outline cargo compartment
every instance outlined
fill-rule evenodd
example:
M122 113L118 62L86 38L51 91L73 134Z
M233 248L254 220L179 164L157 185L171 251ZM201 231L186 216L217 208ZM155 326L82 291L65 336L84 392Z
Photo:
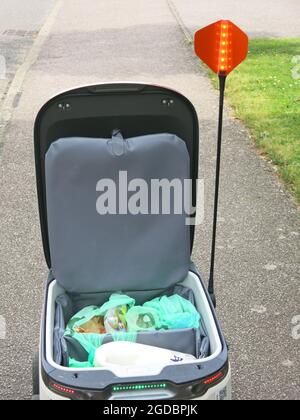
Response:
M141 332L137 334L137 342L144 344L165 348L179 352L191 354L203 362L211 360L219 355L222 349L221 342L212 312L201 282L198 276L190 271L187 278L175 287L174 291L178 292L181 288L185 293L185 297L190 296L190 300L194 299L194 303L201 316L201 325L199 329L184 329L149 332ZM69 370L65 354L85 361L86 356L84 350L79 344L66 340L63 336L65 326L69 319L73 315L84 306L102 304L110 294L110 292L97 293L86 295L70 295L54 280L49 287L46 323L46 356L48 363L57 369ZM128 370L128 376L158 375L165 366L158 362L154 365L145 367L139 372L134 368ZM156 291L131 292L127 293L136 299L137 303L141 303L146 300L164 294L164 291ZM108 335L103 343L114 340ZM113 372L118 377L117 366ZM102 370L102 368L86 368L94 370ZM183 365L189 362L178 362Z

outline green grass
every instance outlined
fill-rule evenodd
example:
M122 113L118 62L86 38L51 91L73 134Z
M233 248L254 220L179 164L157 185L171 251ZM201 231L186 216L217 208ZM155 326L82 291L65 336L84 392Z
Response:
M298 203L300 202L300 38L295 39L272 40L262 39L250 41L250 50L247 60L231 73L228 78L226 95L227 99L234 109L237 117L244 121L251 131L256 144L260 150L278 167L278 171L288 187L293 193ZM294 56L299 56L299 70L292 61ZM292 69L298 76L298 80L292 77Z

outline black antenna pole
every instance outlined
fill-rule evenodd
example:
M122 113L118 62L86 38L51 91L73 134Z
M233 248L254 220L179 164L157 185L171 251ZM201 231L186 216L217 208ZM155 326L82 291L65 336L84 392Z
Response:
M219 74L219 86L220 90L219 107L218 135L217 148L216 171L215 191L214 204L213 227L211 255L210 274L209 278L208 291L213 303L216 307L216 298L214 290L214 278L215 256L216 237L217 231L217 225L218 209L219 195L220 173L222 142L223 115L225 86L226 80L226 75Z

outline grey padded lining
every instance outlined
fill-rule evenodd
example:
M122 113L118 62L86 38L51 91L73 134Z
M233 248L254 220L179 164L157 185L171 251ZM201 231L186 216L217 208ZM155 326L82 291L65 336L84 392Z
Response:
M123 140L122 148L119 135L115 144L109 139L81 138L62 138L51 144L46 156L46 189L48 225L52 270L57 282L69 292L82 293L124 290L156 290L165 289L183 280L188 273L190 261L190 226L186 226L185 215L99 215L96 211L96 200L100 193L96 193L96 186L99 180L106 178L117 180L120 171L128 171L128 181L139 177L149 182L153 179L190 179L190 161L185 142L173 134L157 134Z

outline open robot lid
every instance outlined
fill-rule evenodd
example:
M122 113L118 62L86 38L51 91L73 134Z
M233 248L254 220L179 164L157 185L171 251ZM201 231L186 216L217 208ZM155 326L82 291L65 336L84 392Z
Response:
M149 140L155 157L160 153L162 159L170 154L167 165L160 165L162 172L157 175L155 167L151 175L151 165L146 158L144 163L148 168L148 177L171 177L176 175L180 178L186 178L186 168L174 165L181 149L187 149L189 158L188 175L193 181L192 205L196 207L196 183L198 172L198 119L193 105L182 95L172 90L157 86L127 83L118 83L84 87L60 94L46 103L37 116L35 127L35 145L37 180L40 216L44 250L47 263L61 279L61 283L69 290L75 292L86 292L107 290L107 285L112 279L106 277L105 284L98 287L93 281L87 280L87 284L80 285L80 276L87 274L87 278L92 278L99 267L96 262L96 254L79 251L80 258L76 247L73 257L79 266L70 267L73 250L71 236L64 242L66 235L61 230L71 231L73 220L64 213L78 202L67 200L67 206L54 206L54 200L63 196L69 187L68 178L74 176L74 162L82 161L83 165L76 174L80 179L82 175L93 178L95 174L89 167L88 163L98 152L101 157L101 148L105 144L94 140L110 139L114 129L118 128L125 139L133 139L132 145L138 159L143 160L143 142ZM167 287L181 279L193 245L194 225L176 232L183 242L176 251L175 258L170 256L176 248L168 250L161 260L170 258L166 266L177 260L172 272L162 265L162 261L158 261L157 270L162 267L162 273L166 272L166 282L162 284L154 284L151 275L146 278L144 284L138 285L136 278L131 285L126 283L126 290L134 290L137 286L142 290L148 287L150 281L154 289ZM119 238L120 227L124 221L134 228L134 223L127 214L125 219L119 220L120 225L111 219L107 227L103 224L109 245L98 250L103 262L111 258L109 262L112 266L113 256L122 273L123 267L119 265L119 255L124 243L115 247ZM173 232L177 218L165 217L154 227L165 236L166 232ZM156 256L149 254L149 261L140 260L136 264L138 270L129 271L127 275L136 276L144 269L148 269ZM159 235L151 232L150 236L145 238L145 243L152 243L151 252L159 242ZM143 216L139 221L148 234L151 230L151 222L148 216ZM89 268L87 273L78 271L82 258L86 258L86 263ZM98 173L100 177L105 176L105 156L98 162L104 171ZM111 284L110 290L120 290L121 284ZM130 169L133 162L129 159L123 169ZM53 176L46 179L47 164ZM123 240L131 241L134 237L124 235ZM75 152L68 139L76 142ZM161 246L169 247L168 240L162 242ZM169 141L172 146L170 150L164 148ZM70 172L65 175L64 168L72 168ZM81 238L83 230L73 239ZM80 220L74 216L74 224ZM75 276L78 282L71 280ZM96 201L96 187L94 192ZM172 244L172 235L169 240ZM92 239L98 240L99 236Z

